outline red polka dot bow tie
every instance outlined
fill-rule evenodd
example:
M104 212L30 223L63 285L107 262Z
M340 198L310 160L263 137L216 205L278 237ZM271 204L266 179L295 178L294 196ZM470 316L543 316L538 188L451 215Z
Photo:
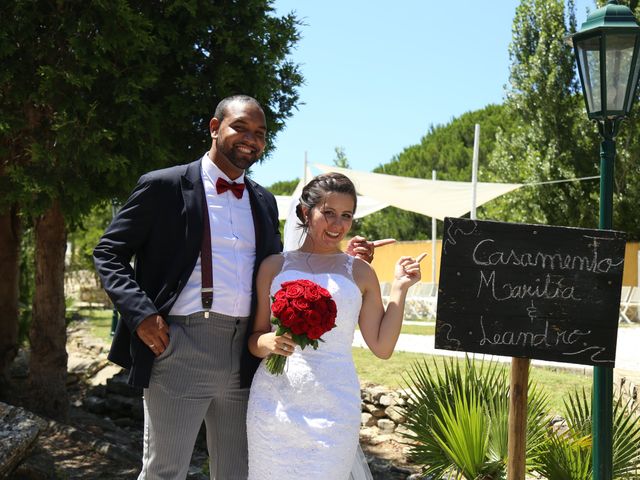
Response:
M222 178L218 178L216 184L216 190L218 194L222 194L228 190L231 190L235 197L239 199L242 198L243 192L245 187L244 183L229 182Z

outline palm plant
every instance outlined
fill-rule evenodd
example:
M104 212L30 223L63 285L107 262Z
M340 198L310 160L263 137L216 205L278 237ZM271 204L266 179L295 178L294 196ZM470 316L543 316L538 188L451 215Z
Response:
M574 392L564 402L566 422L566 430L551 432L537 457L536 471L549 480L588 480L592 479L591 432L591 406L586 391ZM613 420L613 443L612 447L613 461L612 475L614 479L634 480L640 478L640 417L637 405L630 399L624 400L622 395L618 395L614 403Z
M407 421L405 425L409 431L407 436L415 442L410 455L415 462L424 465L423 473L436 479L449 478L452 474L456 479L479 480L496 480L505 478L507 453L508 411L508 397L509 387L506 370L496 362L477 362L467 356L462 369L460 360L450 358L444 361L443 369L435 369L423 361L414 363L403 379L408 386L409 396L405 410ZM534 386L530 384L527 426L527 445L529 462L535 462L534 453L539 452L546 433L547 411L547 398Z

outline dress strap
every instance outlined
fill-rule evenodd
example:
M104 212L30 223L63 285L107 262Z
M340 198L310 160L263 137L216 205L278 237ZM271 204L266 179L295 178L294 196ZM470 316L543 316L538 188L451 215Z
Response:
M281 272L282 271L286 270L289 265L293 259L294 258L290 255L290 251L284 251L279 254L283 256L283 263L281 268Z
M346 265L347 272L351 279L353 279L353 267L354 259L355 257L350 255L346 255L346 262L345 267Z

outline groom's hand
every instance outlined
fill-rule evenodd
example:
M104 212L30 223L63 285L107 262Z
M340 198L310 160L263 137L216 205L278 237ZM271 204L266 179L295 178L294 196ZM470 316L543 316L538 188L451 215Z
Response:
M355 236L348 242L346 253L350 255L355 256L369 263L373 260L375 248L391 244L396 242L396 240L391 238L372 241L367 241L363 236Z
M161 316L157 314L154 314L144 319L139 325L136 330L137 335L144 344L152 350L155 356L159 355L169 346L169 329L167 324Z

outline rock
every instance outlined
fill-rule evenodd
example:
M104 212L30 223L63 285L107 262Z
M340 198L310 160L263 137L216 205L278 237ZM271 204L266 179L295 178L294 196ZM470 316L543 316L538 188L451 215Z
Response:
M361 426L366 427L372 426L376 425L376 419L369 413L362 413L361 416Z
M56 466L51 456L41 450L40 448L36 447L31 455L26 458L21 464L17 466L11 476L11 480L56 480L59 478L56 474Z
M0 478L4 478L30 453L34 446L39 433L47 427L46 421L26 410L0 402Z
M409 429L403 425L397 425L395 431L395 433L401 436L402 436L405 441L409 439L405 438L410 435L413 435L413 432Z
M369 390L371 397L371 401L374 402L379 402L380 398L381 397L389 391L384 387L380 386L375 386L369 389Z
M373 438L379 435L379 431L377 427L374 426L370 427L360 428L360 437L364 442L368 442Z
M83 405L89 412L99 414L104 414L107 410L106 401L104 398L100 398L95 396L87 396L83 401Z
M392 406L385 408L385 413L388 418L392 420L397 424L405 423L406 419L406 418L400 410L393 406Z
M380 397L378 403L382 406L388 407L396 404L396 400L394 399L392 395L385 394L381 396Z
M88 381L89 385L95 386L106 385L109 379L120 373L123 368L116 365L109 364L100 370L92 377ZM129 387L130 389L133 387Z
M117 394L111 394L106 398L105 407L114 417L130 417L134 419L142 420L144 418L143 405L142 397L135 398L124 396Z
M142 388L133 387L127 383L127 379L128 375L123 369L120 373L112 377L106 381L107 387L107 391L113 393L129 397L142 398Z
M75 355L73 355L68 357L68 364L67 369L69 373L76 374L88 377L92 376L99 371L108 365L106 358L93 358Z
M395 397L395 401L397 406L405 406L406 404L407 403L405 399L398 395L399 396Z
M371 404L365 404L364 408L366 412L370 413L372 415L377 418L381 418L385 416L385 412L384 409L380 408L375 405Z
M386 442L392 439L392 436L389 434L381 434L374 437L373 437L369 440L369 444L374 445L378 445L384 442Z
M383 434L390 433L391 433L395 430L396 426L396 424L391 420L384 418L382 418L377 421L377 426Z

